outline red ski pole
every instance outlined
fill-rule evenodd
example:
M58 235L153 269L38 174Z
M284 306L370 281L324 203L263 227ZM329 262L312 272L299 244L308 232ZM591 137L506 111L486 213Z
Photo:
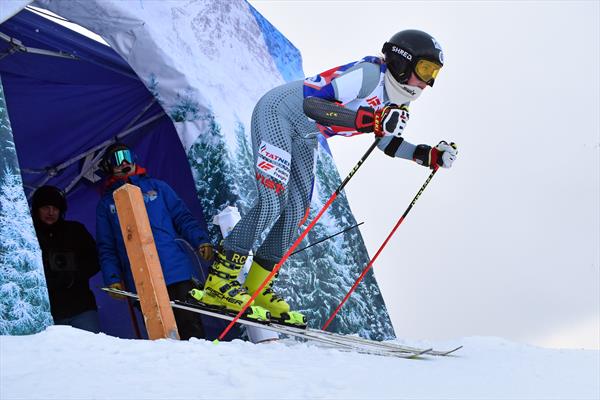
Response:
M217 340L222 340L228 332L244 313L249 306L262 291L267 284L275 275L281 267L298 246L320 218L329 207L350 180L365 161L377 145L380 139L378 136L373 143L350 172L348 175L324 205L315 218L304 230L276 265L271 272L258 288L247 303L242 308L235 317L228 325L219 336Z
M380 247L375 255L364 269L359 277L341 302L322 327L321 330L326 330L344 304L355 290L364 277L389 241L403 221L431 180L439 168L435 167L432 171L425 182L420 189L406 210L396 224L381 246Z

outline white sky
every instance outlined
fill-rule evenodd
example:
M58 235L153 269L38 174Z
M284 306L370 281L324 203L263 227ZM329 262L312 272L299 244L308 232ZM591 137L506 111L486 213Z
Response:
M600 3L596 1L477 2L323 1L249 1L301 51L307 76L368 55L378 55L383 43L398 30L414 28L432 33L444 47L446 64L433 89L429 89L411 106L411 118L404 137L411 142L433 144L442 139L457 141L461 153L452 169L437 174L377 261L374 268L397 333L402 338L446 339L471 335L494 335L546 346L600 348L600 217L599 213L600 93ZM357 221L367 221L361 229L370 253L374 255L429 173L414 163L392 159L377 151L346 188ZM366 137L334 138L329 143L343 178L373 140Z

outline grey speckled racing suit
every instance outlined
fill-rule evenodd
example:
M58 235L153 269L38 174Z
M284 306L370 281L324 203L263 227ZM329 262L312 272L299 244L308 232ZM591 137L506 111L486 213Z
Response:
M315 155L318 143L317 135L319 132L315 123L309 120L302 110L303 94L302 89L303 81L296 81L278 87L270 91L259 100L253 112L251 131L255 172L258 189L258 201L238 223L224 242L224 249L247 255L256 245L255 257L265 260L273 264L277 263L292 243L298 231L298 225L310 203L310 196L313 184ZM266 238L261 244L261 234L272 226ZM268 269L274 265L263 265Z
M317 135L322 133L327 137L334 135L352 136L358 134L353 128L340 131L318 125L303 113L303 101L305 96L318 97L340 104L349 109L354 110L361 106L368 105L378 109L389 103L383 81L385 66L378 58L368 57L359 62L349 64L301 81L292 82L272 89L260 99L253 112L251 124L252 145L254 152L254 166L258 189L258 202L244 215L224 242L225 250L245 255L254 250L255 258L265 261L263 268L271 269L289 248L298 233L298 226L309 206L314 176L315 157L318 143ZM390 156L411 159L415 146L399 138L386 137L381 140L378 147ZM263 242L261 235L264 231L268 233Z

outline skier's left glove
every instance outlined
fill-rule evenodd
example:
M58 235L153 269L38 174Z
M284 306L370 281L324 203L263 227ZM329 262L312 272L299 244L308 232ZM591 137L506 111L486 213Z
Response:
M120 290L123 291L125 290L124 286L122 282L116 282L114 283L109 285L108 287L114 289ZM108 292L109 296L115 299L120 299L118 300L125 299L127 297L119 294Z
M197 251L201 258L202 258L206 261L211 261L213 258L213 248L211 244L209 243L202 243L204 244L200 244L197 250Z
M434 147L432 147L427 145L421 144L417 146L413 154L413 160L419 164L434 169L441 167L446 168L450 168L457 156L458 152L456 144L452 142L449 144L445 141L441 141Z
M356 130L359 132L374 132L377 137L390 136L400 137L409 119L409 111L406 105L397 106L393 104L390 104L377 111L370 107L360 107L357 111L355 123Z

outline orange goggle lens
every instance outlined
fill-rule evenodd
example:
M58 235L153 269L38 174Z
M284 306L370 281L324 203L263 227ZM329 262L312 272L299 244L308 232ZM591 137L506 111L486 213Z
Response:
M417 62L415 68L415 72L418 77L423 81L428 83L436 78L439 72L442 67L441 65L431 61L422 59Z

